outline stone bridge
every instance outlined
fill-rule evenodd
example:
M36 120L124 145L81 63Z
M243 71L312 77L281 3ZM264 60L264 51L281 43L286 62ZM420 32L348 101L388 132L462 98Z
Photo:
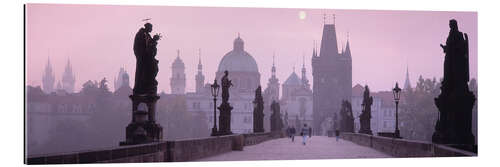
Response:
M302 145L302 137L296 136L294 143L288 138L284 138L282 133L265 133L239 134L225 136L167 141L145 144L129 146L124 146L106 149L54 155L45 155L31 156L26 159L28 164L105 163L155 162L213 161L261 160L286 160L319 159L358 158L415 157L436 157L459 156L478 156L476 154L441 145L431 143L352 133L342 133L340 141L336 141L335 138L323 136L313 136L307 139L306 145Z

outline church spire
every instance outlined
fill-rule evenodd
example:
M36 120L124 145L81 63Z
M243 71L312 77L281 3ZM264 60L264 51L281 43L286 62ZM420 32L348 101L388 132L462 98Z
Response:
M413 89L411 87L410 79L409 78L409 74L408 65L407 63L406 76L404 86L404 90L409 90Z
M196 83L196 92L199 93L202 91L205 77L202 72L201 54L201 49L200 47L198 51L199 61L198 68L198 72L195 77Z
M347 36L347 39L345 51L344 55L350 57L351 57L351 54L349 40L349 33Z
M55 76L55 75L53 71L52 66L50 62L50 57L48 57L47 64L46 64L42 80L43 85L43 89L46 93L50 93L54 91L53 86L54 88Z
M62 87L65 91L69 93L73 93L74 90L75 78L74 74L72 70L72 66L70 62L70 59L68 58L67 64L65 68L65 70L62 77Z
M199 48L198 51L199 60L198 67L198 73L201 73L202 71L201 55L201 48Z
M275 51L273 54L273 63L271 71L272 71L272 75L274 78L276 73L275 60Z

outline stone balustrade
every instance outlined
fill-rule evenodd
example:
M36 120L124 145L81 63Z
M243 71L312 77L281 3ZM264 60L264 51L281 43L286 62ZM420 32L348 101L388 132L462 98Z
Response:
M282 137L282 135L271 132L264 133L240 134L192 139L187 139L171 141L164 141L152 143L108 148L97 150L82 151L78 152L46 155L34 155L27 158L27 164L72 164L95 163L122 163L145 162L177 162L190 161L216 155L235 150L242 151L245 146L252 145L276 138Z
M467 156L477 156L477 154L470 152L450 147L444 145L436 144L429 142L409 140L404 139L375 136L365 134L353 133L341 133L340 137L345 140L351 141L351 142L368 147L370 147L395 157L444 157Z

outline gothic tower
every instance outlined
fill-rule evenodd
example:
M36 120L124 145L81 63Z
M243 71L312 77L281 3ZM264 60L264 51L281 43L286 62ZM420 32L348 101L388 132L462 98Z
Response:
M201 49L199 49L199 58L198 71L196 77L195 75L196 85L196 93L201 93L202 90L204 85L202 84L204 84L204 80L205 78L202 72L201 54Z
M186 82L185 71L185 67L183 62L180 58L180 52L181 51L177 50L177 57L172 64L172 75L170 79L171 93L172 94L184 94L185 92Z
M72 93L74 92L75 82L75 78L74 73L73 73L71 64L69 58L62 77L62 89L66 91L68 93Z
M344 53L339 53L338 50L335 26L335 23L331 24L327 24L325 23L323 27L323 32L322 36L319 57L314 49L312 58L313 88L313 128L316 135L324 135L329 130L333 130L326 123L327 118L331 118L340 111L341 103L343 99L351 100L352 92L352 62L349 41L347 43L346 49Z
M272 75L269 79L267 84L267 88L264 91L264 96L263 94L264 100L264 120L270 120L271 112L270 104L271 104L273 100L279 101L279 95L280 87L279 89L280 84L278 79L276 76L275 57L275 55L273 55L273 65L271 69ZM265 131L269 131L270 129L270 122L268 121L264 121L264 127Z
M306 72L305 63L305 59L303 56L303 64L301 72L302 73L301 78L302 85L307 89L311 88L310 87L309 80L307 79Z
M50 59L49 57L44 71L44 72L42 80L43 84L43 91L46 93L50 93L54 91L55 74L54 74L51 63L50 64Z

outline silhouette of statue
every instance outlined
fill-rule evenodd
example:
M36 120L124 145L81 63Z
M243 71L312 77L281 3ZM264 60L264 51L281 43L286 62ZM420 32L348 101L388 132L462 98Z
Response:
M352 107L349 101L345 100L343 100L340 115L341 113L340 130L340 131L345 132L354 132L354 118L352 112Z
M222 101L228 102L229 96L230 96L229 93L229 87L233 86L232 85L231 79L230 81L228 78L228 71L226 71L228 70L224 71L224 75L221 80L222 94L221 93L222 99Z
M232 134L231 129L231 111L233 108L229 103L229 97L230 97L229 93L229 89L232 85L231 80L228 79L228 72L227 70L223 72L225 74L221 79L221 83L222 95L221 93L222 98L222 102L220 106L218 108L220 112L219 119L219 135L227 135Z
M371 110L371 106L373 102L373 99L370 95L368 86L366 84L365 89L363 95L363 100L362 104L363 108L362 113L359 117L360 117L360 128L359 133L372 134L371 127L370 128Z
M446 45L440 44L445 54L443 79L441 85L441 94L435 99L435 103L439 111L439 116L435 126L435 131L432 138L433 142L442 144L446 144L450 146L471 151L477 152L477 148L475 145L475 138L472 132L472 110L476 101L475 96L468 88L469 75L468 44L468 35L459 31L457 21L453 19L449 21L450 31L446 41Z
M271 131L280 131L282 128L283 124L281 118L280 108L280 104L278 102L274 101L273 101L271 105L272 114L271 117Z
M468 49L468 37L467 33L464 34L458 30L457 20L452 19L449 23L450 30L449 35L446 41L446 45L440 44L445 54L444 70L443 81L442 86L448 90L445 91L450 91L455 88L460 89L464 89L463 85L467 85L469 78L469 72ZM465 34L465 39L463 38Z
M136 63L135 82L133 90L134 94L156 94L158 82L157 82L156 78L158 71L158 62L155 58L157 52L157 48L158 40L162 37L158 34L151 38L150 32L152 31L152 23L146 23L143 28L140 28L135 37L134 42L134 52L136 59Z
M253 102L255 106L254 108L253 115L254 119L253 120L253 128L255 133L260 132L264 132L263 121L264 115L263 111L264 107L264 104L262 94L261 86L260 86L256 89L255 94L255 98Z
M143 28L139 29L135 36L133 49L136 59L135 81L134 85L133 94L129 96L132 101L132 120L126 128L126 140L120 143L120 145L130 145L154 142L161 140L163 135L162 126L156 123L156 101L160 98L157 94L157 87L158 83L156 79L158 71L158 60L154 59L157 53L157 47L158 41L162 37L158 34L151 37L150 33L152 30L152 23L146 23ZM101 80L101 87L105 86L106 79ZM141 103L141 106L146 106L146 111L142 111L139 107Z

